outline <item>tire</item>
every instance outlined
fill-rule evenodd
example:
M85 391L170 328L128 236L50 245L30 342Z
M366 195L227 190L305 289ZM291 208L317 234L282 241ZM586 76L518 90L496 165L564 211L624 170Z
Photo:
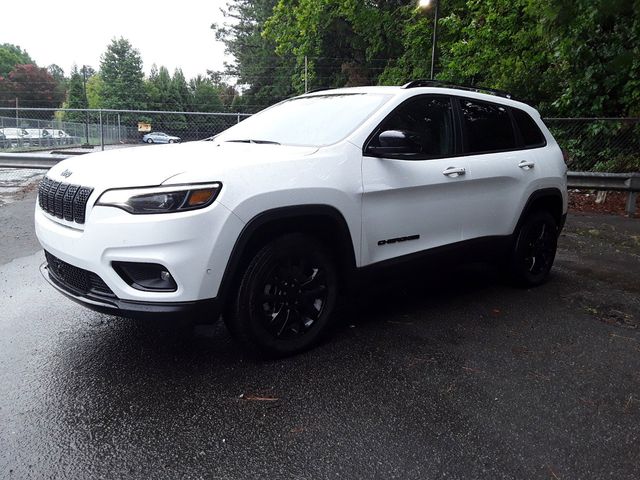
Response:
M333 258L322 244L312 237L301 234L288 234L273 241L262 248L250 262L241 279L237 295L224 319L231 333L248 353L273 358L288 356L307 350L318 343L327 332L336 302L338 287L338 279Z
M169 140L168 143L171 144L175 143L175 141L173 140Z
M532 287L540 285L547 281L556 255L558 234L557 222L551 214L545 211L537 211L529 215L524 221L518 231L510 256L510 272L512 279L516 285L524 287Z
M151 144L152 144L155 142L150 138L146 140L146 143Z

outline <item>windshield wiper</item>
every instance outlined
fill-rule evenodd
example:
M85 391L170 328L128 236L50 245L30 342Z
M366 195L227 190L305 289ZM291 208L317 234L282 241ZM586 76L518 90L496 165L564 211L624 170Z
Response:
M256 144L265 144L280 145L280 143L275 141L266 140L250 139L235 139L233 140L226 140L225 142L245 143Z

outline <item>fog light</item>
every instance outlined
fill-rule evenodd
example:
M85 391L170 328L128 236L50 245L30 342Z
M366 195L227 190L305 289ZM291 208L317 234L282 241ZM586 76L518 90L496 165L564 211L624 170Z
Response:
M177 284L168 270L165 266L159 264L149 263L125 262L112 262L113 268L123 280L133 288L144 291L158 291L171 292L177 290Z

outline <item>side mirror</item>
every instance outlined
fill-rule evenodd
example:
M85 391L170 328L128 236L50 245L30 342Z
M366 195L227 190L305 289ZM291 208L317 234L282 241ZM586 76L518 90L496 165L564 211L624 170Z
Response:
M399 154L415 154L421 152L421 146L418 135L413 132L401 130L388 130L380 133L377 138L377 145L369 145L366 152L378 156L391 156Z

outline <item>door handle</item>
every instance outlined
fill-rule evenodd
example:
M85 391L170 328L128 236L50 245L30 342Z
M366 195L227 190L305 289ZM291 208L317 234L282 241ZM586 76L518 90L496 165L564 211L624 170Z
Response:
M444 176L455 177L465 175L466 171L465 168L459 167L449 167L444 171L442 172Z
M521 161L518 165L519 168L526 169L530 169L534 168L535 164L534 162L528 161Z

